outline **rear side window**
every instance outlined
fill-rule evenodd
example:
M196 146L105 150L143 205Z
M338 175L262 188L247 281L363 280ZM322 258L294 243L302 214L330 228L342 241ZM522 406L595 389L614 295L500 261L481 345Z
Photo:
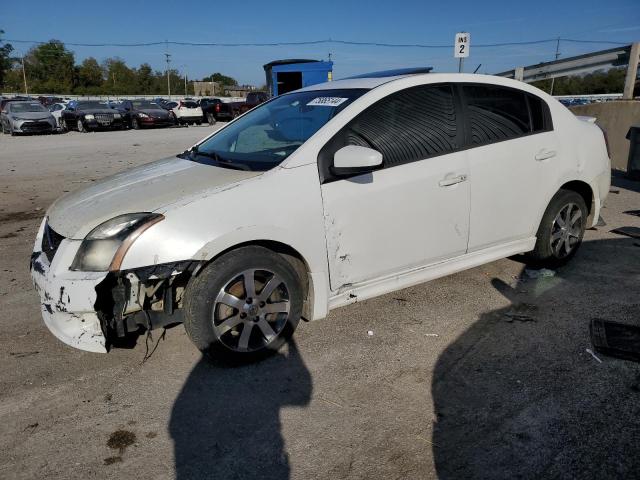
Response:
M463 90L467 108L468 122L471 135L471 144L479 145L517 138L532 133L550 130L550 116L548 112L548 108L542 99L519 90L489 85L464 85Z
M358 145L373 148L383 154L384 168L423 159L455 150L458 146L457 141L456 114L452 87L447 85L439 86L420 86L401 91L386 97L367 109L346 127L345 132L346 145Z

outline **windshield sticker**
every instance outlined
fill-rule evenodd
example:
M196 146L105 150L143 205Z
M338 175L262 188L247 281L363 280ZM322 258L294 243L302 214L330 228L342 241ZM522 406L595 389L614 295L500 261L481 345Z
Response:
M348 98L336 97L318 97L307 103L307 106L322 106L335 107L340 105L344 102L348 100Z

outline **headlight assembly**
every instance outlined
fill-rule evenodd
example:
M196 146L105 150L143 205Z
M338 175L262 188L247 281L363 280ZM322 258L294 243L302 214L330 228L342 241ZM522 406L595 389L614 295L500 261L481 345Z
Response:
M76 271L118 271L126 253L135 240L148 228L164 219L164 215L149 213L132 213L118 216L99 225L90 232L81 243L70 269Z
M92 120L94 119L94 115L92 114L85 114L84 116L85 120Z
M113 114L114 118L121 118L121 114L119 113L115 113Z
M138 113L138 115L140 118L149 118L149 115L146 114L142 112Z

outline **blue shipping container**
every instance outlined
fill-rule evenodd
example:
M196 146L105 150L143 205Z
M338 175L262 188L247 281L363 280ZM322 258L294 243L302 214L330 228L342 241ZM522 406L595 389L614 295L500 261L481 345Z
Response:
M268 90L272 96L275 96L315 84L327 82L332 80L332 75L333 61L324 61L301 59L291 59L289 60L277 60L264 65Z

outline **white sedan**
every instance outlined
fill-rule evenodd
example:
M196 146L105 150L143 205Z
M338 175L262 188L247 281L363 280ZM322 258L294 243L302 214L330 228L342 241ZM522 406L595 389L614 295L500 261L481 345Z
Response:
M49 106L49 111L55 119L57 128L60 129L62 128L61 121L62 112L67 108L67 103L56 103Z
M593 122L578 118L553 98L530 85L492 76L460 74L395 74L391 72L316 85L274 98L228 124L181 154L127 171L60 198L48 210L37 235L31 266L46 325L61 341L85 350L104 352L123 338L150 329L182 323L196 347L214 357L254 360L275 351L292 335L300 320L319 320L330 310L516 254L526 253L533 264L558 267L576 255L586 229L596 224L610 185L610 161L603 132Z

